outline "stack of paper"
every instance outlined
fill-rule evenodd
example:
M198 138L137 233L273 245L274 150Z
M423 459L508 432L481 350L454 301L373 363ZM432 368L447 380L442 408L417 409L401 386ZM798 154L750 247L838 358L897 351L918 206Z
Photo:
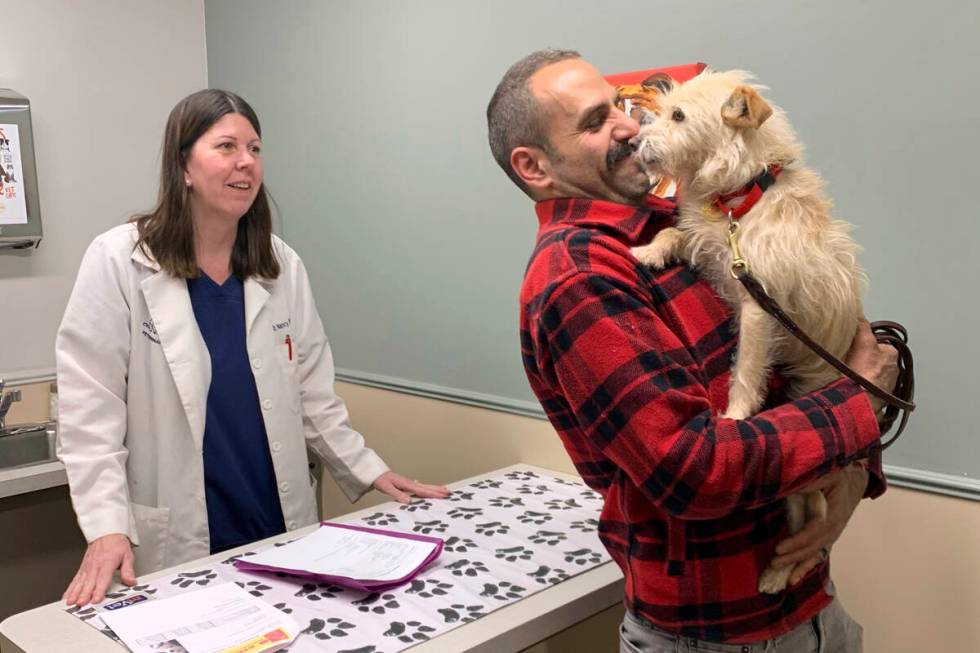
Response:
M323 522L317 531L281 547L268 549L253 556L236 560L234 565L243 570L284 572L370 592L382 591L407 582L438 557L443 549L443 541L438 538L328 522Z
M299 627L291 617L254 597L234 583L224 583L167 599L144 602L117 611L105 612L100 615L104 623L135 653L258 653L275 651L291 643L299 633Z

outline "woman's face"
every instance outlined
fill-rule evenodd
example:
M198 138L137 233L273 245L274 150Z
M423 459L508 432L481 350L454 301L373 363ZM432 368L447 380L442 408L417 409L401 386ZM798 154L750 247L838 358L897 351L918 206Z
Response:
M196 220L217 218L237 222L247 211L255 199L263 179L263 170L260 156L261 142L250 122L241 114L229 113L213 124L193 145L188 156L185 168L185 183L189 182L189 198L192 218Z

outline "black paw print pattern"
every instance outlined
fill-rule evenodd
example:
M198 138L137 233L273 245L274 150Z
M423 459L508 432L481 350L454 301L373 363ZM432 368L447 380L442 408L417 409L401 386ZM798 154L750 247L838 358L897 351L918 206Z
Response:
M437 520L425 521L416 521L412 529L413 531L424 534L437 533L444 533L448 528L449 524L438 519Z
M564 552L565 556L564 561L579 565L592 564L598 564L602 559L601 554L588 548Z
M453 604L448 608L442 608L437 611L444 616L445 623L455 623L461 621L465 624L486 615L482 611L485 606L479 605L473 605Z
M557 477L552 477L552 480L558 484L571 487L581 487L582 484L578 482L572 481Z
M398 622L390 622L389 629L382 634L387 637L396 637L400 642L412 644L427 640L430 638L429 633L435 632L435 628L425 625L418 621Z
M485 479L471 484L471 487L478 489L494 489L502 487L503 483L502 481L490 479Z
M472 501L474 494L473 492L465 492L458 490L452 491L446 500L450 502L468 501Z
M410 587L406 591L407 594L415 594L423 598L431 598L435 596L443 596L448 594L447 590L451 589L454 585L434 580L416 580L411 581Z
M400 605L393 594L387 593L383 594L376 592L368 595L362 599L352 601L352 605L358 606L359 612L371 612L377 614L385 614L388 610L397 609Z
M539 584L555 584L567 579L570 576L563 570L542 565L535 571L527 575L532 578Z
M529 523L537 525L542 525L551 520L552 520L552 517L546 513L542 513L529 510L517 516L518 521L527 524Z
M495 521L483 524L477 524L475 529L478 534L489 536L494 536L495 534L504 535L510 531L510 525Z
M561 511L565 510L582 508L582 506L573 499L553 499L548 501L545 503L549 510L557 510Z
M528 560L532 558L533 551L523 546L517 546L513 547L496 549L495 554L495 558L505 560L509 562L514 562L519 559L524 560Z
M249 551L241 554L237 554L225 559L221 561L221 564L229 565L234 563L237 560L245 557L257 555L255 554L257 553Z
M500 601L506 601L509 599L517 599L522 598L527 589L511 583L507 581L504 581L496 584L486 582L480 596L496 599Z
M476 548L478 545L473 540L466 538L460 538L456 536L452 536L444 541L444 550L448 552L459 553L466 553L468 550Z
M536 485L524 484L517 488L516 492L520 494L529 495L536 495L534 496L545 494L549 488L545 485Z
M335 617L326 619L312 618L309 624L301 633L310 634L319 640L329 640L333 638L345 637L350 633L346 632L355 628L356 625Z
M483 514L483 510L480 508L457 507L448 512L449 518L458 519L470 520Z
M151 595L157 592L157 588L151 588L149 584L143 584L130 587L125 587L120 591L110 592L105 595L105 603L108 603L114 600L126 597L135 594L146 594Z
M599 523L597 519L586 519L582 520L573 521L569 527L573 530L579 530L585 532L597 531Z
M288 604L284 602L281 602L273 605L275 608L287 614L291 614L294 610L290 607L288 607Z
M371 526L385 526L393 524L397 524L399 518L395 515L390 513L381 512L377 512L364 518L365 523Z
M262 597L268 590L273 589L269 586L264 584L259 581L253 581L243 582L235 581L235 584L249 592L252 595L256 597Z
M377 647L373 645L369 645L353 649L346 649L338 651L337 653L377 653Z
M489 499L489 504L494 507L507 508L525 505L520 497L514 497L500 496Z
M428 510L434 506L431 502L424 499L419 499L417 498L412 500L407 504L403 504L399 506L399 510L410 512L414 512L420 510Z
M66 609L66 612L86 622L97 614L95 606L89 605L90 606L81 607L76 605Z
M334 598L346 591L342 587L331 584L323 584L305 583L302 587L294 596L312 601L321 601L319 600Z
M520 471L512 471L504 475L506 479L524 482L539 478L539 475L531 471L518 470Z
M453 575L458 576L467 576L474 577L481 573L488 572L487 567L481 561L471 561L463 559L446 566L451 570Z
M210 569L193 572L182 572L177 574L177 577L170 583L183 589L195 584L202 586L206 586L213 580L217 578L217 574Z
M578 496L583 499L589 501L602 501L602 496L596 492L590 489L585 489L580 492Z
M532 543L539 544L546 544L550 546L555 546L561 542L566 540L567 536L563 533L559 532L554 532L541 530L530 536L529 539Z

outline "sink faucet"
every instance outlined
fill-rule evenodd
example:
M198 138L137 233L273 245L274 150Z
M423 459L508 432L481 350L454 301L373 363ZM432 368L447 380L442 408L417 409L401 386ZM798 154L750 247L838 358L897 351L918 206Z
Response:
M4 379L0 379L0 432L6 428L5 419L12 403L21 399L21 394L19 390L12 391L4 393L5 383Z

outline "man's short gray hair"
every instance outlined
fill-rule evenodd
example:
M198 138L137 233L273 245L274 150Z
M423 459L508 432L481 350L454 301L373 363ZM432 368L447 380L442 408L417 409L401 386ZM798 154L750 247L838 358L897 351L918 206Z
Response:
M529 188L513 169L510 162L510 155L514 148L522 146L539 147L550 154L550 148L545 127L542 123L538 104L529 87L529 79L542 67L568 59L580 58L580 54L572 50L546 49L531 53L511 66L499 83L487 107L488 136L491 151L496 161L513 182L519 186L526 194L531 195Z

